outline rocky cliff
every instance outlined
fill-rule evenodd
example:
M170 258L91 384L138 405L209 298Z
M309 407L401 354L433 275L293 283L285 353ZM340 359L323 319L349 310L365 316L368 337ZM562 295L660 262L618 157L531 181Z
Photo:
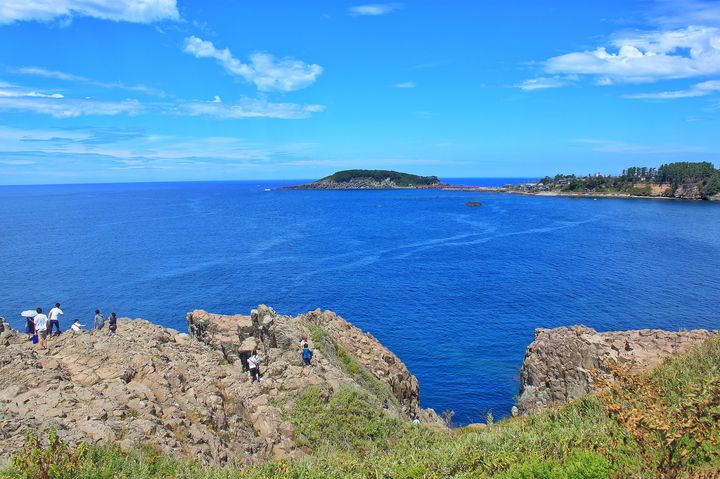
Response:
M708 339L718 332L699 330L683 332L672 332L661 330L641 330L599 333L593 329L582 326L548 329L537 329L534 342L527 348L521 371L520 382L520 394L517 404L517 414L533 413L553 405L564 403L593 391L592 370L605 371L605 361L612 360L625 363L639 371L657 365L667 356L687 351L694 345Z
M343 385L368 388L367 380L377 401L384 401L388 414L409 419L417 414L425 421L436 422L438 417L431 411L419 410L417 381L397 358L372 337L331 313L317 311L294 318L277 314L263 305L247 316L223 316L195 310L187 315L190 336L140 320L120 319L118 333L66 333L51 339L49 352L32 345L25 334L0 325L0 462L6 461L22 442L26 427L44 430L53 425L70 444L84 440L115 443L125 449L144 442L168 454L197 459L202 463L218 465L231 461L249 463L275 458L294 458L307 452L296 444L294 426L283 418L295 400L309 385L317 385L330 394ZM256 347L262 352L264 381L251 384L240 359ZM307 338L314 353L313 366L303 368L300 353L300 339ZM362 365L348 370L347 361Z

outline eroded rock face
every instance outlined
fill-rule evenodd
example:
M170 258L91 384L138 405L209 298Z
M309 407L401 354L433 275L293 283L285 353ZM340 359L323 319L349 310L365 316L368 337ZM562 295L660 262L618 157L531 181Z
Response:
M672 332L661 330L641 330L600 333L583 325L550 329L536 329L536 338L527 349L520 376L521 389L516 408L519 414L533 413L550 406L567 402L593 391L592 370L606 371L605 360L612 360L626 363L639 370L657 365L667 356L688 351L692 346L712 337L716 332L701 330L682 332Z
M126 450L140 443L150 443L165 453L214 465L236 462L250 463L276 458L298 458L306 452L293 441L294 426L284 419L285 413L310 385L316 385L330 393L343 386L366 387L342 368L335 357L328 357L313 344L307 326L313 323L326 329L336 342L379 379L398 400L387 404L388 413L408 420L417 414L426 422L439 422L434 412L418 408L418 383L396 356L375 340L332 313L316 311L296 318L279 315L271 308L261 305L248 316L211 314L200 310L187 314L190 335L161 327L143 320L119 319L117 333L67 333L49 339L49 352L42 351L23 334L0 322L0 465L21 447L27 427L42 431L54 425L62 438L74 444L84 440L117 444ZM252 384L248 378L245 359L254 348L260 351L264 381ZM300 344L307 339L314 353L312 367L303 366Z
M388 409L399 416L410 419L417 415L425 422L440 423L433 410L424 410L419 407L419 388L418 381L398 358L371 335L362 331L332 312L317 310L295 318L278 314L271 308L262 305L251 311L251 316L240 316L214 315L198 309L188 314L187 318L189 331L199 340L205 342L212 348L222 352L228 361L240 360L243 366L253 349L258 349L268 360L269 367L278 372L291 365L302 366L300 343L304 340L308 342L315 353L314 360L319 360L328 373L325 381L334 390L342 383L352 382L333 359L319 355L318 345L313 345L310 332L304 324L312 324L322 327L348 353L352 356L381 382L387 386L390 392L398 401L399 407L388 403Z
M386 348L373 335L364 332L331 311L323 311L319 309L302 316L305 320L318 325L328 331L338 344L349 353L379 380L386 384L401 404L403 414L410 419L416 415L423 416L423 412L419 406L419 385L416 377L412 375L396 355Z
M193 458L205 463L221 464L231 460L246 461L269 456L274 444L256 433L250 415L252 411L242 400L248 393L238 391L242 386L242 378L234 366L222 366L222 355L174 331L157 326L145 321L120 318L116 336L105 332L96 334L67 332L49 340L50 350L46 352L32 346L26 335L17 332L5 333L7 344L0 349L0 455L4 460L21 445L26 427L43 429L55 425L61 436L73 443L83 440L118 443L122 447L130 447L142 441L154 444L166 453Z

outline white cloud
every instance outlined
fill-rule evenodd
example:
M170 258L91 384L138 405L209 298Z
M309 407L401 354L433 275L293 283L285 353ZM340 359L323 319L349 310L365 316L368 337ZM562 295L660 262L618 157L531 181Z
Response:
M19 98L23 97L44 98L52 98L59 99L64 98L64 95L57 93L46 94L35 91L30 91L26 90L7 84L3 85L5 86L0 86L0 98Z
M103 82L80 76L58 71L49 70L38 67L22 67L11 70L15 73L26 75L30 75L56 79L64 81L82 83L107 89L119 89L163 97L168 96L165 92L159 89L140 84L134 85L127 85L121 82Z
M700 25L720 25L720 4L715 0L657 0L654 11L651 15L652 23L671 26Z
M394 87L400 89L412 89L416 87L416 84L413 82L411 82L407 81L409 82L404 82L395 84Z
M684 90L679 90L650 93L633 94L625 95L625 98L638 99L650 99L665 100L686 98L707 96L719 91L720 91L720 80L714 80L710 81L702 82Z
M605 153L643 155L685 154L696 153L706 153L707 149L700 147L681 145L644 145L615 140L591 139L581 139L574 142L577 143L588 145L595 151Z
M180 16L177 9L176 0L3 0L0 4L0 24L31 20L44 21L49 21L59 17L86 16L115 21L123 21L139 23L150 23L161 20L178 20Z
M135 100L113 101L104 101L88 99L68 99L61 96L40 96L27 95L23 96L0 96L0 111L19 111L50 115L56 118L69 118L83 116L112 116L120 114L138 114L143 110L142 105Z
M384 4L370 4L354 6L350 8L351 15L358 16L376 16L388 14L401 8L403 4L397 3L386 3Z
M538 77L540 78L530 79L525 81L516 86L521 89L527 91L555 88L564 86L566 83L565 81L559 78L547 77Z
M0 160L0 164L4 165L13 166L18 166L31 165L36 163L35 161L29 160Z
M255 99L245 97L234 103L226 103L216 94L211 101L192 101L174 98L172 102L150 102L142 103L134 99L110 101L87 98L69 98L57 93L42 93L5 82L0 81L0 111L16 111L50 115L57 118L69 118L83 116L109 116L123 114L135 115L140 113L166 115L195 116L204 116L219 119L273 118L278 119L303 119L325 110L324 105L270 102L263 98Z
M279 119L300 119L309 118L312 114L325 110L323 105L306 105L291 103L275 103L260 99L245 98L233 104L229 104L214 100L209 102L188 102L181 105L177 110L178 114L193 116L205 116L222 119L274 118Z
M608 47L603 46L591 51L573 52L551 58L545 62L545 70L550 73L600 76L604 81L629 82L652 82L660 80L686 78L720 74L720 29L713 27L703 27L691 26L684 29L627 34L616 37Z
M201 39L195 36L185 38L184 51L198 58L212 58L216 60L231 74L240 76L252 83L261 91L292 91L301 89L313 84L324 69L318 64L309 64L289 58L278 59L267 53L251 53L249 63L244 63L234 57L229 49L217 49L212 42Z

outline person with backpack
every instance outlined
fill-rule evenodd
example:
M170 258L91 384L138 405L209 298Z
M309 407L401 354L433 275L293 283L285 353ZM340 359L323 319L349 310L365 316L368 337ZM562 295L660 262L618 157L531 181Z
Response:
M302 352L303 364L309 366L311 365L311 361L313 354L309 347L307 343L304 343Z
M252 354L247 361L249 369L251 379L251 383L256 381L260 382L262 379L262 375L260 371L260 359L257 350L253 350Z

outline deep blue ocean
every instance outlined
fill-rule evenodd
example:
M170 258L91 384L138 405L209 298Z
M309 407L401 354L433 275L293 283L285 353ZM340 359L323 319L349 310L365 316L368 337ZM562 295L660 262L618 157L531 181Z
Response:
M459 424L483 419L489 409L497 418L508 414L517 393L522 356L537 327L583 324L602 330L638 328L720 328L720 203L608 199L595 200L427 190L362 191L265 191L281 182L184 183L0 187L0 314L19 327L21 310L62 302L65 328L74 317L91 324L94 308L124 316L139 317L185 331L185 312L198 308L221 313L246 313L261 302L291 316L317 308L331 309L378 338L406 363L421 383L421 403L440 412L451 408ZM446 181L487 185L508 183L509 179ZM482 207L466 207L467 201L482 201Z

